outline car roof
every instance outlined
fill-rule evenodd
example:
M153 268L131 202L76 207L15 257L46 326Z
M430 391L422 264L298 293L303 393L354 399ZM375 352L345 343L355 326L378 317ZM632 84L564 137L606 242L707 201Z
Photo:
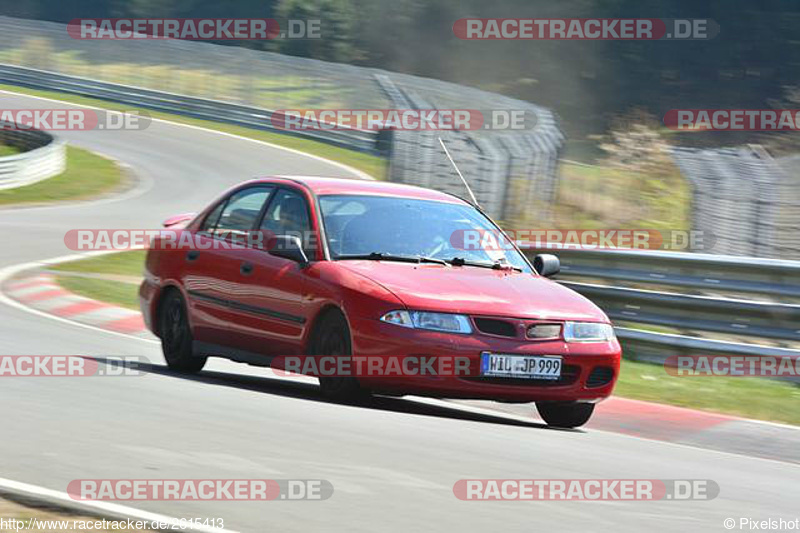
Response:
M313 176L273 176L252 180L247 183L272 183L281 182L302 184L308 188L317 196L326 195L364 195L387 196L437 201L449 203L455 203L468 204L465 201L453 195L430 189L404 184L375 180L370 180Z

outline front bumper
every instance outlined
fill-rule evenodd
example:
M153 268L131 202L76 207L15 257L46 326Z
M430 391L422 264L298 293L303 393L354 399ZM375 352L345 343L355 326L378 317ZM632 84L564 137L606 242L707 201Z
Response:
M599 343L566 343L561 340L538 341L515 339L477 333L461 335L405 328L376 320L350 317L354 355L395 357L404 356L451 356L469 359L469 371L464 375L427 375L383 377L358 377L360 384L372 391L393 394L409 394L462 399L482 399L513 402L552 401L598 401L610 395L619 374L621 351L618 341ZM558 356L562 358L562 377L558 380L539 380L479 377L480 353L487 352L507 354Z

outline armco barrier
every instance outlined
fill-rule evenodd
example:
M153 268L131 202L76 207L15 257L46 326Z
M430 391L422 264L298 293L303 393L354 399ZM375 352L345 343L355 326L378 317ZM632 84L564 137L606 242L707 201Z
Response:
M559 281L590 299L605 311L613 321L673 328L693 335L680 335L617 327L617 333L627 353L639 359L662 362L671 355L713 355L717 354L792 357L800 357L800 350L783 347L787 343L800 341L800 305L776 301L785 298L800 299L800 262L673 252L565 248L557 245L523 249L531 260L537 253L552 253L560 257L562 268ZM706 333L729 335L729 341L697 336ZM620 283L634 284L635 288L613 285ZM681 294L686 289L704 294ZM752 342L737 342L741 336Z
M66 148L64 142L44 131L32 130L18 130L12 127L7 123L0 123L0 144L16 147L20 149L22 153L10 156L0 157L0 190L15 188L35 183L59 174L64 171L66 164Z
M595 278L689 288L711 291L722 291L758 294L780 297L785 296L800 297L800 261L796 261L676 252L608 249L582 249L551 246L528 249L527 254L554 253L561 258L563 274L572 277Z

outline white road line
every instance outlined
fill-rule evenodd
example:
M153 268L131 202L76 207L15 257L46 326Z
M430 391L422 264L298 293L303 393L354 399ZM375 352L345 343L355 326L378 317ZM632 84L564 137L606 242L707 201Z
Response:
M8 479L0 478L0 493L7 492L19 496L24 496L74 510L81 510L118 520L125 520L129 519L168 524L168 529L177 530L191 530L206 533L239 533L227 528L217 528L194 523L168 516L141 510L122 505L99 501L89 501L75 500L66 493Z

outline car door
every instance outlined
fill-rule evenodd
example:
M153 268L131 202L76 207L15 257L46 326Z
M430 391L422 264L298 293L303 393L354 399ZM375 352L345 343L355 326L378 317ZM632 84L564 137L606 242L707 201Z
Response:
M312 214L307 196L301 189L282 185L276 190L264 212L258 228L267 237L264 247L250 247L233 250L230 257L235 257L241 270L230 269L231 273L238 274L236 301L237 322L235 330L237 334L237 347L247 351L267 355L290 355L299 353L302 348L303 333L310 319L310 299L305 296L310 287L309 270L313 268L269 253L269 237L288 235L299 237L304 245L304 250L311 262L317 258L317 239L311 223Z
M275 187L271 185L254 185L235 191L208 215L195 238L196 246L188 251L183 251L185 264L182 282L186 290L193 321L194 340L204 344L235 348L242 346L240 333L248 325L242 323L242 311L237 305L252 288L248 285L250 280L242 270L242 257L238 254L246 245L248 236L257 225Z

